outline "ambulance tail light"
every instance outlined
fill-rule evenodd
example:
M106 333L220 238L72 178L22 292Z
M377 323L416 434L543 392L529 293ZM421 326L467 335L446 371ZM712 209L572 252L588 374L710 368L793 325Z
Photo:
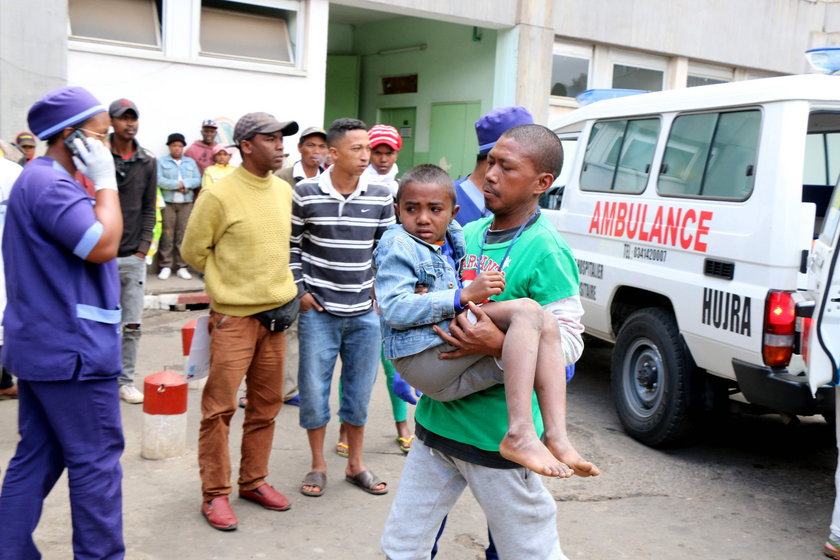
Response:
M801 333L800 352L805 363L809 363L810 351L810 341L811 325L812 319L808 317L802 319L802 326L799 332Z
M765 364L770 367L786 367L789 363L793 352L795 340L795 325L796 321L795 306L791 292L770 290L766 301L762 352Z

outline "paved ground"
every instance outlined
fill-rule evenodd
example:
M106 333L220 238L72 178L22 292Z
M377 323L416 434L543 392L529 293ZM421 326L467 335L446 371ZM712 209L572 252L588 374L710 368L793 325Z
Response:
M580 451L600 464L604 474L597 479L552 480L547 483L558 504L558 523L564 550L572 560L639 559L817 559L829 520L833 495L833 469L836 459L831 429L822 420L808 420L799 426L784 426L776 416L732 418L712 423L690 445L667 451L650 450L625 436L611 407L607 373L609 349L592 345L570 387L569 429ZM196 451L200 391L189 390L188 449L183 457L155 462L140 458L143 415L141 406L122 404L126 446L124 457L125 534L129 559L213 559L222 558L355 559L382 558L378 542L404 460L393 439L393 427L384 383L379 379L371 407L366 460L369 468L391 484L391 494L373 497L342 481L343 460L329 453L329 485L323 498L306 498L297 492L299 482L309 467L305 434L297 425L297 408L285 407L280 412L273 450L270 481L293 501L292 510L278 514L234 498L232 502L240 521L240 530L225 534L207 527L199 513L200 500ZM143 375L164 369L183 370L179 327L204 311L148 311L145 317L139 367ZM466 492L454 511L442 544L442 560L475 560L487 539L483 517L474 499ZM48 498L36 538L46 560L70 558L70 530L66 480L62 479ZM16 444L16 401L0 401L0 468L5 468ZM237 413L233 420L231 452L236 462L242 415ZM337 423L328 428L328 442L336 441Z

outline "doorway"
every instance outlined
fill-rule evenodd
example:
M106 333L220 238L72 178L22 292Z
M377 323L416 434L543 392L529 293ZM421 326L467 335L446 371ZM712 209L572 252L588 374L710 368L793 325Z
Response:
M384 124L392 126L398 130L402 140L402 147L399 154L397 162L400 176L414 166L414 147L416 116L416 107L406 107L404 108L379 108L379 124Z
M431 107L431 121L429 155L429 162L438 165L448 172L453 179L464 177L474 169L478 147L475 130L475 123L481 115L480 102L475 101L460 103L433 103Z

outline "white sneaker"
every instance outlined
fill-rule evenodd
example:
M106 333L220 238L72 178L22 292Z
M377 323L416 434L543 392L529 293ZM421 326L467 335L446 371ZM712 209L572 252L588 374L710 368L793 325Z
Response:
M119 395L122 400L128 403L133 404L141 404L144 400L144 395L133 385L122 385L119 389Z
M160 271L157 277L161 280L167 280L171 275L171 268L167 267L163 267Z
M189 271L185 268L179 268L176 273L179 278L186 280L188 280L192 279L192 276Z

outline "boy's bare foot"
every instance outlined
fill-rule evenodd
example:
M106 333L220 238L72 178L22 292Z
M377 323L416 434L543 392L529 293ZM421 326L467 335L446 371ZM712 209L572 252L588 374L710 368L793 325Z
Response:
M510 429L501 442L499 448L500 453L504 458L517 463L539 474L552 477L567 478L573 474L572 470L565 464L556 458L552 453L537 437L533 430L517 431Z
M568 440L556 440L546 437L545 444L548 450L552 453L554 457L567 465L576 475L582 477L597 476L601 473L596 465L583 459Z

